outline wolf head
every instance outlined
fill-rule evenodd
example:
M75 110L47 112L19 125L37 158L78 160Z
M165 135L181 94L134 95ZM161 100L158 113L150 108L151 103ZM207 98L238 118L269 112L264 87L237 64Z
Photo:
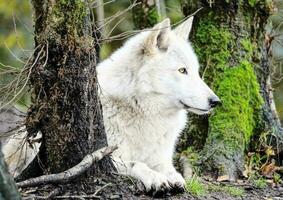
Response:
M142 32L130 39L122 48L117 51L109 58L100 64L97 69L99 83L106 96L125 100L130 102L133 98L136 100L151 102L158 107L165 107L168 109L186 109L197 114L204 114L208 112L220 102L219 98L215 94L204 82L199 75L199 62L190 44L187 40L192 26L193 16L178 26L172 31L170 25L170 20L166 19L153 27L153 28Z

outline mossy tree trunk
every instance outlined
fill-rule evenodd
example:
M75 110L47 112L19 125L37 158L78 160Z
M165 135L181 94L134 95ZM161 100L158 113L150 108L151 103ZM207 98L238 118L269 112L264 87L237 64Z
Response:
M34 54L34 60L35 64L31 71L32 105L28 112L27 123L29 133L40 131L43 133L43 137L42 148L40 152L41 161L46 173L55 173L63 171L79 163L85 155L107 145L106 134L105 136L100 102L97 93L97 81L95 69L96 65L96 58L95 45L97 41L92 37L93 29L91 25L90 14L86 1L78 0L33 0L35 27L35 40L36 50ZM109 158L106 158L93 167L83 176L76 183L91 185L95 173L106 172L114 168Z
M268 48L264 42L264 28L272 8L272 1L265 3L268 1L228 1L224 0L208 1L183 0L182 3L183 14L189 15L199 8L203 7L202 11L196 15L191 36L191 41L198 56L201 64L201 69L205 80L209 85L222 100L223 105L217 108L213 114L205 118L201 118L193 117L193 123L186 129L185 136L188 140L198 140L190 143L197 144L202 149L203 163L207 170L216 170L218 176L224 175L228 175L231 180L235 179L242 172L244 164L244 152L248 149L252 139L257 137L264 132L274 132L278 135L282 134L279 123L274 116L272 109L270 86L270 67L266 49ZM201 127L209 127L204 129Z
M159 14L157 7L157 6L154 0L138 0L136 1L132 0L132 2L136 2L138 4L133 8L133 12L132 13L135 26L138 29L143 29L154 26L159 20L161 17Z
M6 163L5 163L3 154L1 150L1 141L0 144L0 200L17 200L21 199L21 198L18 192L17 188L13 179L10 175L7 169Z

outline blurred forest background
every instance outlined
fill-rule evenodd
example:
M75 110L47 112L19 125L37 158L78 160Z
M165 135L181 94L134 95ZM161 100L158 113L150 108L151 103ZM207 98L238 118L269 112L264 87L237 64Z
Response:
M0 0L0 84L5 85L17 76L25 64L27 59L31 56L34 48L33 39L33 33L32 12L30 2L27 0ZM115 37L109 37L130 31L134 29L132 14L130 7L132 2L129 0L106 0L104 3L104 18L107 19L107 24L103 25L103 29L104 38L109 38L103 42L100 54L101 59L105 58L120 46L126 38L115 39ZM274 68L273 76L274 96L278 112L282 122L283 120L283 0L277 0L275 5L277 12L270 18L270 25L266 32L271 32L276 36L272 43L272 56ZM180 5L180 1L170 0L165 0L165 8L167 15L171 20L173 24L182 19L183 17ZM1 94L2 96L1 101L5 100L10 100L13 95L20 92L23 94L18 97L18 106L25 110L28 106L29 102L29 95L28 91L20 91L11 87L11 94ZM12 66L16 76L11 75L7 77L7 73L4 72L8 69L6 66ZM18 86L23 86L25 83L25 79L20 79ZM94 1L93 1L94 9L98 8ZM272 23L276 25L276 27L272 27Z

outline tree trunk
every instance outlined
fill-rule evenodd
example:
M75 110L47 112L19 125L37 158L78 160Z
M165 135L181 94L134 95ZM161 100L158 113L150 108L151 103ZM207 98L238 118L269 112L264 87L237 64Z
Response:
M72 0L68 1L62 0L33 0L35 27L35 39L36 51L34 55L34 65L31 69L32 105L28 113L27 122L27 126L29 133L41 131L43 136L42 148L40 152L41 161L44 167L46 173L57 173L65 170L79 163L85 155L107 145L106 136L104 130L100 101L97 92L97 81L95 69L96 65L96 59L95 44L98 42L92 36L94 30L91 25L90 12L86 1L78 0ZM94 173L107 172L115 168L109 158L105 158L97 165L88 170L81 183L91 184Z
M0 200L16 200L21 199L14 181L10 175L7 169L6 164L4 160L4 157L1 150L1 141L0 143Z
M133 1L131 2L136 2L137 4L133 9L133 13L132 11L134 23L136 28L141 30L142 29L143 29L154 26L159 20L161 17L159 14L158 7L156 4L156 1L152 0L136 0L138 1Z
M242 172L244 163L244 153L249 147L253 138L258 138L263 132L276 133L278 135L282 134L279 122L272 111L272 106L270 79L270 67L267 55L267 47L264 41L264 29L272 7L272 2L268 3L265 1L226 1L222 0L208 1L183 0L182 3L183 14L188 15L203 6L202 11L196 15L194 23L193 31L191 35L191 41L198 56L201 64L201 69L205 80L208 84L222 100L223 105L216 109L215 112L208 117L201 118L193 117L193 124L189 125L185 132L185 138L196 140L189 143L193 144L197 144L202 151L202 155L204 156L203 163L206 169L216 170L218 175L228 175L232 181ZM209 128L202 129L207 126Z

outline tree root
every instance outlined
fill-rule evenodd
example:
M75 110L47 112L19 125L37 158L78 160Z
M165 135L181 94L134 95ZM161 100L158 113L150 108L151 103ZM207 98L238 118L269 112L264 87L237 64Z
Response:
M119 147L116 146L113 146L109 147L104 147L90 154L86 155L82 161L78 164L71 168L63 172L55 174L45 175L39 177L33 178L20 182L19 181L16 185L20 188L29 187L50 183L66 183L70 181L79 176L89 169L94 163L100 160L111 153Z

